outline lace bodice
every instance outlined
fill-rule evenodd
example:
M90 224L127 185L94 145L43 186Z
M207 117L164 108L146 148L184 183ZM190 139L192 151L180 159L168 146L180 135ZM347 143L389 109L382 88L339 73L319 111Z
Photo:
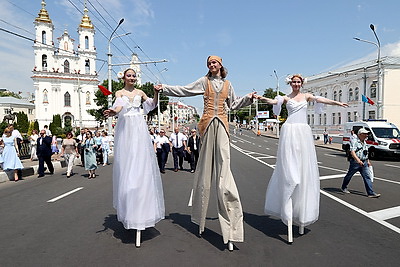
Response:
M124 95L120 98L125 101L124 102L122 113L123 114L130 114L128 115L135 114L140 114L140 107L142 98L140 95L136 95L132 98L129 97L125 95Z

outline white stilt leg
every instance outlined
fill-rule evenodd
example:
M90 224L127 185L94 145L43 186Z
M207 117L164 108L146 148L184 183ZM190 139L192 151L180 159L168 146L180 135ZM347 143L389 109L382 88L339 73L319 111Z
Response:
M228 241L228 249L229 251L233 251L234 248L233 243L232 241Z
M293 239L292 224L292 220L289 220L288 223L288 241L289 243L293 243Z
M137 230L136 233L136 247L139 248L141 244L141 230Z
M189 207L193 206L192 205L193 192L193 188L191 191L190 198L188 204Z
M304 234L304 226L300 226L299 229L299 234L302 235Z

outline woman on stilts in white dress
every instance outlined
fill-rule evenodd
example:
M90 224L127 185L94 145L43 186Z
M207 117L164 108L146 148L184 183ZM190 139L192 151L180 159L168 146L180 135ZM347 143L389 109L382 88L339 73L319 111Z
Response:
M257 97L262 101L274 105L274 113L279 116L281 105L285 102L288 112L288 117L281 130L278 148L276 165L268 186L266 194L265 211L266 214L280 218L288 227L288 243L293 242L292 229L292 224L298 225L300 234L304 234L304 227L317 221L319 214L319 195L320 185L318 168L314 142L310 126L307 123L307 110L308 102L315 102L315 106L316 112L321 112L324 104L335 105L347 107L346 103L331 100L308 93L301 93L300 91L304 83L304 78L299 74L295 74L288 78L288 82L292 88L292 92L284 96L278 96L274 99L269 99L261 96Z
M154 227L156 223L163 219L165 215L164 198L161 178L153 146L148 133L148 129L142 114L140 112L140 106L143 105L145 115L157 106L158 92L155 90L153 99L147 97L143 91L135 88L136 80L136 72L132 69L126 69L123 75L124 88L116 92L116 99L113 107L103 112L106 117L118 115L118 119L115 130L114 147L113 180L113 205L117 212L118 221L122 222L126 229L137 229L136 242L136 246L140 248L140 231L150 227Z

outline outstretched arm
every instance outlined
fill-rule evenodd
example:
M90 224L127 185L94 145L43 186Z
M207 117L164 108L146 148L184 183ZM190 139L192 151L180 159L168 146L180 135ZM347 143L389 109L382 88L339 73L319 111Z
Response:
M261 96L258 95L256 96L258 100L262 100L261 101L266 103L270 105L275 105L279 102L277 101L279 100L275 99L268 98Z
M168 96L181 97L200 95L204 94L206 87L206 77L201 77L201 78L194 82L185 86L175 86L163 84L160 84L153 87L157 91L163 90L163 93Z
M341 102L329 99L322 97L317 97L311 94L308 94L307 92L306 97L307 101L317 101L315 102L325 104L332 105L336 105L344 107L348 107L348 104L346 103Z

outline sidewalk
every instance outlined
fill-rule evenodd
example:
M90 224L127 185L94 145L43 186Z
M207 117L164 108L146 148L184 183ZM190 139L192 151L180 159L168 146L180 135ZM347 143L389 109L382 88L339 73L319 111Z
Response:
M22 170L22 177L33 176L31 175L36 175L38 170L38 161L32 161L29 159L25 159L21 160L22 164L25 167ZM14 179L14 176L13 171L6 172L2 170L0 170L0 183L10 181ZM66 167L66 164L64 160L59 161L53 159L52 161L55 171L62 168ZM45 166L46 168L46 163Z

